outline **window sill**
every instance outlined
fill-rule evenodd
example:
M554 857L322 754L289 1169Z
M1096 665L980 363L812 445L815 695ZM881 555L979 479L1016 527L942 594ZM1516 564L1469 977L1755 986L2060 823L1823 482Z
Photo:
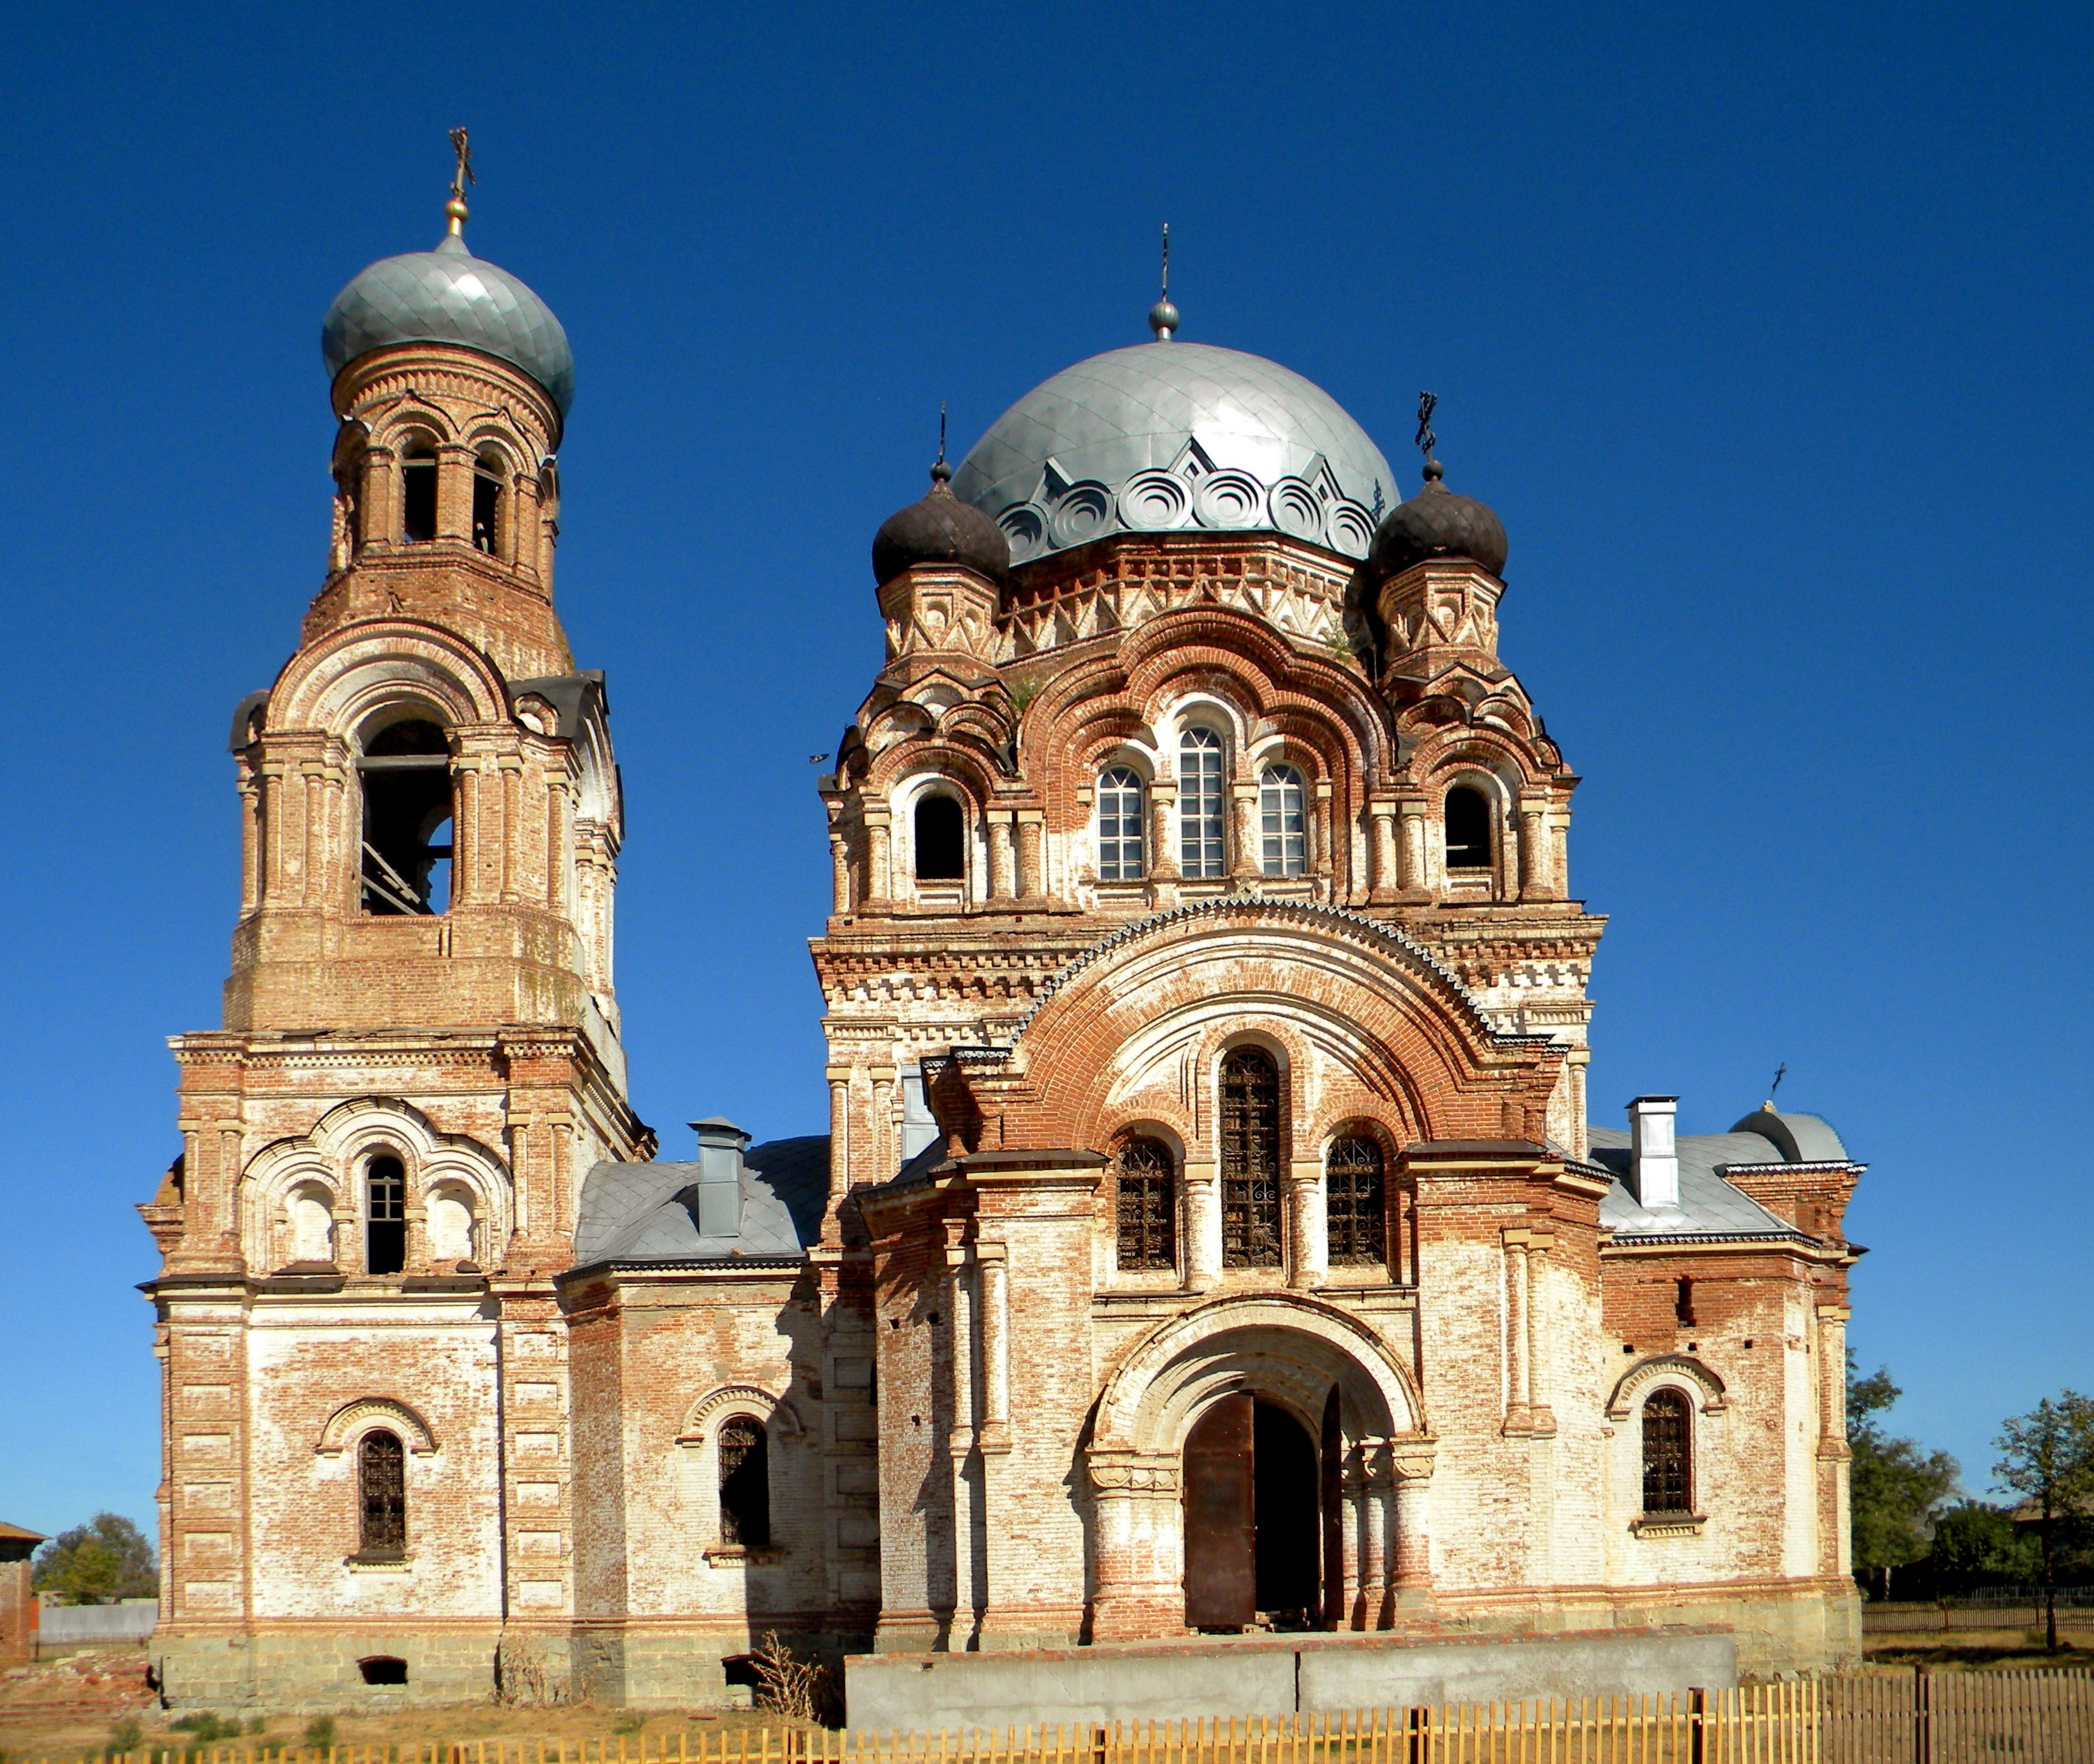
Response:
M781 1561L785 1553L782 1547L775 1545L757 1547L719 1545L704 1549L702 1555L708 1566L715 1568L741 1564L750 1566L768 1566Z
M395 1556L371 1556L353 1554L345 1558L345 1566L354 1574L406 1575L411 1572L413 1558L404 1554Z
M1707 1523L1706 1514L1688 1513L1646 1513L1631 1521L1631 1530L1640 1536L1700 1536Z

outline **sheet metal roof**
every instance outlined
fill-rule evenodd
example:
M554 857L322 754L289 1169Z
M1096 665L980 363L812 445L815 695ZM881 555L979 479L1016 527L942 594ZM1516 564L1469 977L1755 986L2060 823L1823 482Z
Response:
M828 1190L830 1149L828 1135L779 1140L749 1148L743 1159L740 1232L732 1235L703 1236L698 1232L698 1162L598 1163L584 1180L575 1237L576 1266L619 1261L711 1261L797 1256L818 1238Z

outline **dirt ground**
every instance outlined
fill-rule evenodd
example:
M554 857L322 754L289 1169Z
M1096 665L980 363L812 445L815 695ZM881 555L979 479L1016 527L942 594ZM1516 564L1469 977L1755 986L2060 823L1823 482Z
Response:
M110 1744L113 1730L127 1719L139 1723L141 1749L194 1744L167 1723L181 1711L163 1711L145 1682L147 1653L141 1646L81 1653L0 1675L0 1764L98 1755ZM735 1710L629 1711L582 1703L548 1710L505 1709L482 1704L333 1718L337 1745L463 1744L504 1738L578 1744L604 1742L610 1760L619 1757L619 1740L636 1759L644 1737L651 1758L663 1736L684 1732L802 1727L773 1713ZM297 1745L313 1717L303 1714L263 1717L260 1734L217 1743L228 1746Z
M1992 1630L1935 1632L1903 1632L1864 1639L1865 1658L1869 1667L1908 1671L1920 1665L1937 1670L1990 1670L2094 1666L2094 1633L2061 1631L2059 1649L2053 1654L2043 1647L2041 1630L2030 1631Z

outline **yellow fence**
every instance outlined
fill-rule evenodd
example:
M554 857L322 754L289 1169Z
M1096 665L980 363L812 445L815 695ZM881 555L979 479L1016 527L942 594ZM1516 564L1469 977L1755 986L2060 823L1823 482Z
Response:
M1841 1678L1674 1696L1553 1700L1298 1715L942 1731L883 1732L769 1728L558 1741L511 1738L459 1743L311 1748L166 1744L65 1764L2094 1764L2094 1671L2058 1670Z

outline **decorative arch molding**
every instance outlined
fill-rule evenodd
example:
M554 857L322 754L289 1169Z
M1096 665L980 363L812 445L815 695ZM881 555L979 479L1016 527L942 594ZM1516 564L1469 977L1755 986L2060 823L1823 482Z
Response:
M1636 1363L1618 1381L1606 1403L1605 1412L1610 1419L1627 1419L1651 1391L1665 1384L1683 1389L1703 1414L1722 1414L1727 1407L1726 1388L1719 1376L1697 1359L1688 1355L1670 1354L1649 1357Z
M256 1154L241 1175L239 1193L243 1249L250 1264L271 1265L272 1236L283 1219L293 1190L307 1183L324 1188L333 1199L338 1224L359 1210L354 1173L363 1159L382 1151L400 1157L406 1167L411 1206L420 1211L433 1190L446 1186L468 1193L478 1218L484 1223L489 1253L498 1257L509 1240L513 1210L513 1182L500 1156L471 1136L444 1134L413 1106L398 1098L363 1097L338 1105L324 1114L305 1136L275 1141Z
M419 1456L432 1455L440 1451L440 1443L427 1422L416 1410L396 1399L362 1397L334 1410L323 1427L315 1449L319 1456L338 1456L368 1432L382 1428L398 1434L411 1453Z
M450 632L420 621L390 618L346 623L293 658L270 693L267 732L318 729L345 737L373 712L406 697L423 700L451 728L475 725L508 727L511 719L503 683L488 660Z
M1345 1313L1302 1294L1266 1293L1221 1297L1161 1323L1133 1345L1108 1378L1097 1402L1090 1451L1098 1453L1172 1453L1180 1449L1193 1421L1220 1395L1252 1383L1284 1398L1289 1367L1299 1367L1304 1389L1314 1391L1317 1408L1332 1383L1340 1386L1344 1429L1352 1439L1429 1440L1421 1397L1409 1373L1370 1328Z
M704 1445L718 1423L736 1414L754 1414L772 1435L780 1438L799 1438L805 1428L791 1404L758 1384L738 1383L720 1385L698 1399L689 1410L674 1443L686 1449Z

